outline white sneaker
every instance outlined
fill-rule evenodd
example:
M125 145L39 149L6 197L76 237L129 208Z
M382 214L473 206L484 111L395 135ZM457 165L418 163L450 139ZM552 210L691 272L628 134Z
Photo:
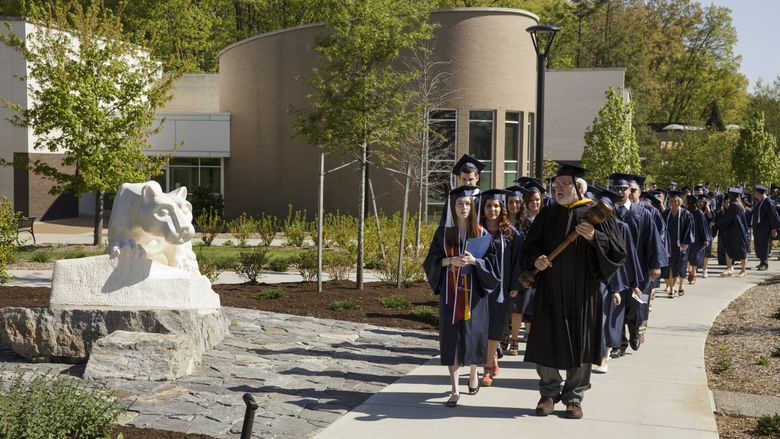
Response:
M606 374L608 371L608 365L600 366L602 365L593 365L592 368L592 372L595 373L602 374Z
M702 276L704 278L708 278L708 270L704 270Z

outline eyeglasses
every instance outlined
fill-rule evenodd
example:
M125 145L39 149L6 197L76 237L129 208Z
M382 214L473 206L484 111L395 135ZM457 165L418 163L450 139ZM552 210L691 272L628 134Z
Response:
M627 186L617 186L612 188L617 192L623 192L629 189L629 187Z
M630 192L634 193L638 191L638 188L630 188Z

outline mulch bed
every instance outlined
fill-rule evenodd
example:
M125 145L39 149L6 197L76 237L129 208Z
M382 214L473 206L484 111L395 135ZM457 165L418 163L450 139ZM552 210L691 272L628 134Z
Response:
M780 276L752 288L733 301L716 319L710 331L705 348L705 361L710 389L769 396L780 396L780 357L772 356L776 349L780 349L780 319L775 318L774 314L780 311ZM716 414L720 438L743 439L761 437L754 432L756 425L756 419Z
M317 282L300 282L277 284L224 284L214 285L213 289L219 294L223 306L246 308L321 318L352 321L380 326L432 331L437 331L437 326L429 322L425 322L412 315L410 310L419 306L430 306L438 316L438 298L433 295L427 283L421 282L400 290L390 284L373 282L365 284L364 290L360 291L355 288L355 283L346 281L331 281L323 283L323 293L317 293ZM0 307L44 307L49 305L50 287L25 287L3 286L0 289ZM120 426L111 437L115 437L121 432L125 439L211 439L208 435L189 435L182 433ZM400 294L409 302L410 306L406 310L385 308L378 300ZM361 308L357 310L339 311L330 309L328 305L335 300L346 299L356 302ZM284 293L282 297L275 299L264 299L253 297L258 293L269 288L281 288Z

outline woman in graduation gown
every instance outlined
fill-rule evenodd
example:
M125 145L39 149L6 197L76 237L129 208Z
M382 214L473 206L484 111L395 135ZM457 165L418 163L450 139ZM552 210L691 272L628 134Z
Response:
M506 196L506 204L507 218L509 225L517 229L518 228L524 213L524 208L523 195L528 192L526 189L520 186L512 186L505 189L509 192Z
M495 292L499 286L498 271L495 260L495 248L486 231L479 225L472 195L478 188L471 186L462 186L450 191L448 219L435 232L424 266L427 278L434 293L439 295L439 337L441 364L448 367L453 392L445 405L455 407L459 399L458 374L460 365L470 366L469 385L469 394L476 394L479 389L477 366L485 364L487 357L487 346L489 319L489 305L487 296ZM477 258L469 251L468 246L484 247L475 239L485 235L489 244L484 256Z
M667 244L669 248L669 265L662 270L662 275L667 280L668 298L674 298L675 294L684 295L683 283L686 273L689 245L694 241L693 230L693 217L689 211L682 207L682 191L669 191L669 208L662 214L666 223L667 235ZM679 280L679 291L674 288Z
M705 268L704 259L705 261L707 247L712 240L710 227L704 211L700 207L699 198L696 196L688 196L687 203L689 211L693 218L693 228L694 238L689 247L688 254L688 261L689 265L688 274L688 282L692 285L696 283L696 273L698 268Z
M488 357L484 369L482 385L491 386L494 378L499 372L499 366L496 352L499 344L507 332L507 326L514 299L520 289L519 280L520 273L519 260L519 255L523 242L523 236L513 227L509 223L507 217L507 211L504 206L504 199L514 193L507 190L492 189L482 193L481 200L482 205L480 223L492 237L496 252L496 257L499 279L499 287L497 292L488 296L489 310Z
M737 261L741 261L741 270L736 276L743 277L746 273L746 260L749 247L748 234L748 224L745 213L745 209L740 199L741 188L729 188L728 198L724 200L723 209L723 214L716 216L716 223L719 233L719 249L722 247L726 257L726 270L720 275L725 277L733 274L733 263Z

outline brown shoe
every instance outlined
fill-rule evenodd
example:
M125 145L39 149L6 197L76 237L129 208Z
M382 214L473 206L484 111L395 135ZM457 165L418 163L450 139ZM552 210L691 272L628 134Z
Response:
M541 397L535 409L536 416L548 416L554 412L554 407L555 403L559 401L558 397L554 398L550 397Z
M580 403L576 402L572 402L567 404L565 414L565 418L576 419L581 419L583 416L583 412Z

